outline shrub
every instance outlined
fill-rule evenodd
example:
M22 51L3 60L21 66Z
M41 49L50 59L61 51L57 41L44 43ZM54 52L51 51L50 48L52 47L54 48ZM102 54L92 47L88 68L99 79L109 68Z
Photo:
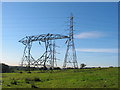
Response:
M30 71L26 73L32 73Z
M113 68L113 66L109 66L109 68Z
M38 88L38 87L32 84L31 87L32 88Z
M22 71L18 73L24 73Z
M59 67L54 67L54 70L61 70L61 68Z
M39 78L35 77L34 80L35 81L41 81Z
M10 87L9 83L7 86Z
M13 79L11 82L11 84L17 85L17 81Z
M28 83L30 83L31 79L29 78L25 78L25 82Z
M87 65L83 63L81 65L80 63L80 68L83 68Z
M32 84L33 81L40 82L41 80L37 77L33 78L35 79L25 78L25 82L29 84L31 82Z

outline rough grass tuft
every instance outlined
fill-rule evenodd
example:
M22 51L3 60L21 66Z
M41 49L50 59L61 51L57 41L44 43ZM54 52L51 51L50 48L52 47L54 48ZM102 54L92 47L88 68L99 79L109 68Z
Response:
M37 82L41 82L42 80L40 78L36 77L32 79L30 78L25 78L25 82L29 84L31 82L35 82L33 81Z
M32 88L39 88L37 86L32 84L31 87Z
M37 77L36 78L35 76L34 81L40 81L42 80Z
M17 85L17 81L13 78L11 82L11 84L16 85Z

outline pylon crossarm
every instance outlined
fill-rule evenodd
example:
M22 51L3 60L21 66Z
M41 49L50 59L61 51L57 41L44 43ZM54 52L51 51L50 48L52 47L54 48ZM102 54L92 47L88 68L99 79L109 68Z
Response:
M45 42L47 40L51 40L60 39L69 38L69 37L64 35L58 34L51 34L47 33L49 34L44 34L33 36L27 36L20 40L18 41L24 44L25 45L31 42L36 41L40 41Z

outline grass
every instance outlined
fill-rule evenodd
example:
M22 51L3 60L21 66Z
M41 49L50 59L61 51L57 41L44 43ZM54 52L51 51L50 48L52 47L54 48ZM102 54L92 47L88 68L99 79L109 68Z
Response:
M58 70L42 72L40 71L34 71L30 73L25 72L21 73L3 73L2 76L2 87L5 88L118 88L118 68L97 68L93 69L84 69L72 70L74 69L68 70Z

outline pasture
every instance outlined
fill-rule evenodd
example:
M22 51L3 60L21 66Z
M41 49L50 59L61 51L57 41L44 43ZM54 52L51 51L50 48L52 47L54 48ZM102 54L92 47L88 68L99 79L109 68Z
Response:
M15 72L17 73L3 73L2 76L2 88L118 88L118 68L116 67L112 67L114 68L101 68L83 69L77 69L57 70L52 70L40 71L42 70L37 71L33 71L30 73L26 73L28 72L23 71L23 73Z

